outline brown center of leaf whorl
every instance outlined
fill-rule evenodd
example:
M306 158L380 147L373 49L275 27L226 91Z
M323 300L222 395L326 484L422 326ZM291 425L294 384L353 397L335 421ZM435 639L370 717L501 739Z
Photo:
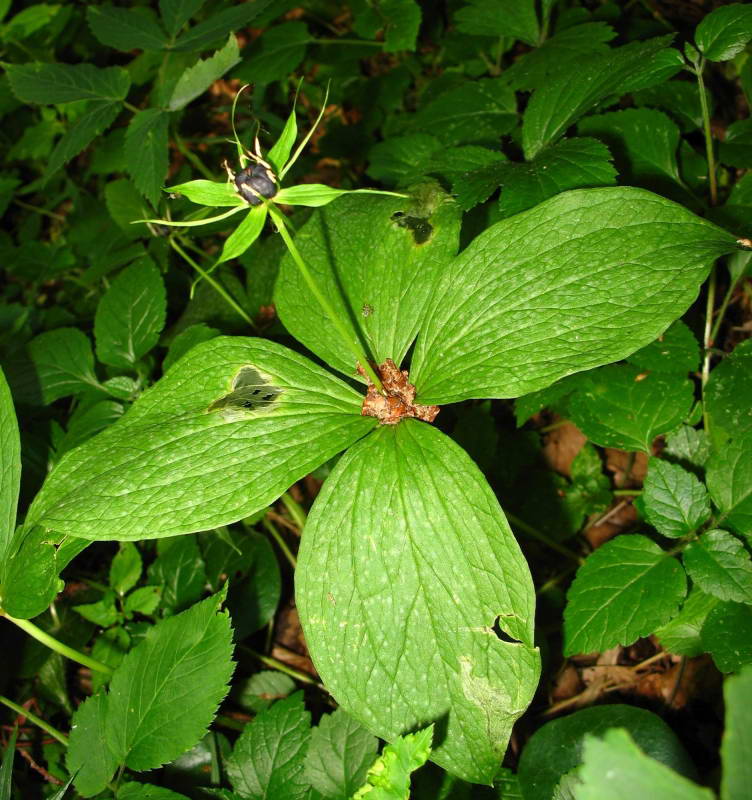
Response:
M387 358L378 368L384 390L383 394L376 388L360 365L358 365L358 372L366 379L368 386L367 392L363 402L361 415L376 417L382 424L395 425L403 418L410 417L429 422L433 422L440 410L438 406L419 405L414 402L416 393L415 387L408 380L408 372L397 367L393 360Z

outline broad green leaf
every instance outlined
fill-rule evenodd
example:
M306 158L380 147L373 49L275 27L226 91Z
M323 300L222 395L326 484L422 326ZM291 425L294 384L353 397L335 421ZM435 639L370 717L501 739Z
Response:
M168 132L169 114L161 109L152 108L140 111L134 115L128 127L125 140L125 153L129 172L136 187L149 201L155 207L159 201L165 177L169 166L168 147Z
M665 83L632 93L632 99L637 106L658 108L668 113L669 117L678 125L683 133L689 133L702 127L702 109L696 81L672 80ZM706 88L705 93L710 113L713 113L714 101L710 92Z
M342 709L339 708L332 713L322 717L317 727L313 729L305 763L305 776L313 788L331 800L349 800L365 781L367 773L377 756L378 740Z
M250 208L246 216L235 229L225 242L218 263L222 263L238 257L248 249L261 234L267 217L268 210L266 204L262 204Z
M15 528L21 473L21 458L19 429L11 393L3 372L0 367L0 565L4 565L9 554Z
M734 3L714 10L705 16L695 30L695 41L700 51L709 61L728 61L741 52L752 38L752 8L740 3Z
M539 29L535 0L469 0L469 2L453 15L458 30L464 33L483 36L503 36L512 39L518 39L534 47L539 43Z
M214 338L220 335L220 331L203 323L199 323L188 327L177 335L171 342L167 353L162 363L162 369L164 373L177 361L194 347L199 344Z
M366 172L371 178L391 184L405 185L421 177L424 171L424 166L433 154L440 150L441 144L435 136L425 133L416 133L404 136L392 137L376 144L369 150L369 166Z
M423 766L431 754L434 723L415 733L400 736L391 744L386 746L380 757L368 771L366 784L353 796L353 800L407 800L410 795L411 773Z
M250 51L240 67L234 71L233 76L243 81L263 85L286 78L297 69L304 57L308 44L313 41L306 24L302 22L285 22L268 29L250 45Z
M120 67L101 68L90 64L73 65L50 63L33 63L20 65L8 65L7 72L14 94L24 102L43 104L64 103L80 100L91 100L106 101L111 103L124 100L130 87L130 79L128 73Z
M705 410L709 420L711 437L718 433L719 439L724 440L727 435L738 436L752 430L752 338L738 344L733 352L712 371L704 393Z
M684 61L678 51L667 49L672 37L668 36L630 44L602 53L586 54L579 59L574 70L562 70L552 79L534 92L524 114L522 130L522 141L526 159L531 160L548 144L557 140L571 124L594 108L605 99L663 82L681 69Z
M715 800L712 790L696 785L663 764L647 756L624 729L613 729L605 732L603 738L587 737L584 744L584 761L578 775L582 783L575 789L577 800L631 800L635 797L648 797L652 800Z
M752 431L747 431L720 445L710 457L707 466L707 485L711 497L722 513L719 524L730 527L733 531L752 537L752 457Z
M724 681L725 726L721 748L721 755L723 766L721 782L721 800L742 800L748 792L752 778L752 764L749 755L752 750L752 665L742 669L739 674L728 678Z
M121 272L101 299L97 307L94 327L97 357L102 363L122 368L133 368L138 360L151 350L156 344L165 322L166 310L166 292L160 272L150 259L146 258L136 262Z
M655 633L664 648L669 652L689 657L694 657L703 653L704 649L701 638L701 630L706 619L711 610L718 604L717 598L705 594L695 585L691 590L678 614L666 624L656 629Z
M143 783L128 782L119 787L116 796L116 800L188 800L187 796L165 788Z
M661 372L674 372L683 374L692 373L699 369L700 361L700 354L698 342L691 330L681 320L677 320L661 335L653 342L628 357L627 361L640 369Z
M111 563L109 573L109 584L118 594L123 595L132 589L140 578L142 570L142 560L138 548L130 542L123 542Z
M205 0L159 0L159 8L163 23L168 33L171 37L175 37L186 22L190 20L201 8L204 4Z
M214 182L200 179L169 187L165 191L170 193L182 195L192 202L197 204L216 207L229 206L247 206L246 202L239 196L231 182Z
M354 390L299 355L270 341L238 337L218 337L193 348L154 386L145 392L117 423L62 458L31 506L26 524L34 520L53 529L89 539L129 539L154 538L210 529L248 516L272 503L287 487L368 432L376 420L360 416L361 397Z
M12 796L12 784L13 764L15 756L17 734L18 730L15 726L7 742L0 767L0 800L11 800Z
M701 638L704 650L710 653L718 669L723 673L736 672L747 664L752 663L752 609L750 605L728 601L718 603L709 613L701 629Z
M490 783L506 748L512 725L529 703L538 680L539 658L532 639L534 594L527 566L491 489L473 462L459 447L433 427L412 419L395 426L383 426L348 451L330 474L310 513L301 545L296 580L296 600L310 653L318 672L338 703L372 732L389 741L432 720L441 720L445 732L431 758L464 780Z
M161 587L161 606L165 616L180 612L200 599L207 581L205 567L195 536L181 536L174 539L161 539L159 545L169 544L165 551L160 551L156 560L149 566L148 575L150 584Z
M691 543L683 553L684 564L689 576L703 591L720 599L752 604L752 561L744 545L737 539L725 531L716 529L705 532L697 541Z
M721 163L742 168L752 168L752 120L746 119L735 122L728 126L724 140L720 143L718 156Z
M637 535L620 535L604 544L588 557L577 573L575 580L569 590L564 615L565 655L603 651L618 645L629 646L639 638L650 634L674 616L686 593L686 579L684 571L678 561L645 536Z
M311 734L310 725L311 715L304 709L302 692L298 692L288 698L278 701L248 724L236 742L231 756L226 763L227 772L234 791L247 800L308 800L310 789L304 774L306 752L308 748Z
M90 28L97 40L106 46L126 52L136 49L151 50L160 50L167 45L167 37L158 22L155 13L149 8L120 8L107 4L99 6L91 5L87 7L87 20Z
M354 337L362 339L378 364L389 358L400 364L419 330L436 276L445 268L458 247L459 210L449 197L431 185L409 199L347 196L315 213L297 233L295 241L316 280ZM355 373L354 359L313 297L291 257L287 254L282 260L275 293L275 300L280 319L294 336L325 361L348 376Z
M298 131L295 105L292 110L279 137L267 154L266 158L276 174L279 175L289 160L291 152L297 138Z
M45 173L46 180L65 164L84 149L101 133L111 124L118 115L122 107L120 101L91 102L87 112L77 119L57 144L49 159Z
M148 206L142 195L136 188L132 181L123 178L108 182L104 189L104 197L107 210L110 216L124 234L130 239L140 239L144 234L144 229L136 226L132 223L148 215Z
M384 52L393 53L405 50L415 50L417 36L421 21L421 8L415 0L380 0L375 4L369 0L354 0L351 4L355 19L353 26L354 31L365 38L374 39L379 32L383 32Z
M175 111L183 108L206 91L212 83L220 78L230 69L240 61L237 39L231 33L225 46L208 59L199 59L197 63L188 69L180 76L167 105L169 111Z
M658 458L650 458L649 471L644 483L642 498L647 520L664 536L678 538L693 532L709 518L711 511L708 495L705 487L694 474L677 465L669 463Z
M213 13L204 21L192 27L181 35L177 40L173 49L179 52L203 50L210 46L221 42L231 33L245 27L271 4L272 0L251 0Z
M706 431L697 429L685 424L669 435L666 440L666 446L662 453L662 457L672 463L676 463L700 477L704 476L704 468L710 454L710 444Z
M569 715L548 722L538 729L527 742L520 758L518 773L525 800L550 800L561 777L582 764L583 746L586 736L602 736L609 728L625 728L644 752L669 767L689 777L694 777L695 771L683 746L669 726L657 715L641 708L618 704L611 704L576 711Z
M623 358L656 338L692 303L713 259L736 248L734 237L672 202L640 189L622 187L572 191L563 193L520 215L497 223L479 235L442 273L415 349L410 376L423 403L450 403L470 398L513 397L546 387L563 376Z
M90 797L102 791L111 779L120 762L119 757L110 750L107 741L107 724L106 713L108 697L102 690L96 694L87 698L78 708L73 716L66 761L69 772L75 774L74 783L76 790L85 797Z

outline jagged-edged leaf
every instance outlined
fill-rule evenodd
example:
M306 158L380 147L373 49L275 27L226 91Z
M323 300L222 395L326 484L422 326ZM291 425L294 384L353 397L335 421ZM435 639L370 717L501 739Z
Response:
M737 533L752 536L752 457L752 431L746 431L719 445L711 455L707 465L707 486L711 497L722 513L718 523L729 527Z
M126 52L136 49L153 50L161 50L167 43L167 38L154 13L150 8L119 8L109 4L99 5L89 5L87 11L87 21L96 39L107 47Z
M749 604L727 601L718 603L709 613L702 626L701 637L704 650L710 653L718 669L723 673L736 672L747 664L752 663L752 608Z
M626 646L642 636L648 635L665 623L675 614L686 593L686 576L678 561L645 536L637 535L621 535L607 542L590 555L579 569L567 596L567 603L564 614L565 655L603 651L619 644Z
M693 301L713 259L736 248L734 237L670 201L643 190L625 187L567 191L518 216L496 223L478 236L441 274L415 348L411 376L419 391L420 402L445 403L472 398L513 397L540 389L566 375L626 357L661 334Z
M162 109L153 108L140 111L134 115L128 127L125 140L125 153L129 172L135 185L153 206L157 206L169 164L168 151L168 130L169 114Z
M244 59L242 64L233 74L237 79L263 85L288 77L299 65L304 58L307 46L312 40L307 25L302 22L286 22L268 29L250 45L248 57Z
M752 39L752 8L740 3L734 3L725 7L717 8L705 16L697 27L695 33L695 41L699 49L708 60L715 61L728 61L743 50L748 42Z
M719 160L724 164L745 168L752 168L752 120L745 119L733 123L728 126L725 137L719 147Z
M117 792L116 800L188 800L188 798L184 795L165 788L143 783L130 782L120 786Z
M204 4L205 0L159 0L159 6L160 12L164 26L170 36L175 37L184 24L192 18L201 8Z
M141 575L142 569L142 561L139 551L135 545L129 542L125 542L120 545L118 552L114 557L111 563L109 573L109 583L112 588L122 596L136 585Z
M353 335L363 341L378 364L391 357L398 364L402 361L420 326L436 276L444 270L458 248L459 210L449 197L432 185L410 199L373 196L346 196L315 213L298 232L295 240L317 282ZM354 375L354 359L319 306L291 257L287 254L282 260L275 293L275 300L280 318L291 333L326 362L347 375Z
M743 543L725 531L717 529L705 532L697 541L691 543L683 553L684 564L690 578L705 592L721 599L752 604L752 561Z
M718 434L720 441L731 435L736 436L752 430L752 339L748 339L737 345L733 352L716 367L712 371L704 393L705 411L708 417L711 436Z
M693 372L699 368L700 358L699 346L696 337L684 322L677 320L661 335L653 342L628 357L627 361L641 369L660 372L673 372L685 374Z
M0 367L0 565L5 565L15 528L21 473L20 434L12 396L3 371Z
M360 416L361 398L355 391L303 357L271 341L238 337L219 337L194 347L156 384L145 392L119 421L62 458L31 506L28 518L52 529L91 539L130 539L153 538L214 528L238 520L266 507L294 482L365 434L376 420Z
M389 138L374 145L369 151L369 166L366 173L372 178L391 184L405 185L416 180L423 173L425 164L429 161L430 157L440 149L441 143L436 137L427 133L415 133L410 135Z
M702 127L702 108L696 82L678 79L632 93L632 99L637 106L658 108L668 113L669 117L678 125L683 133L688 133ZM712 116L714 108L714 100L710 92L706 88L705 95Z
M354 0L352 7L354 18L353 30L361 36L372 40L380 31L383 36L385 52L398 52L404 50L415 50L416 39L421 21L421 8L415 0L381 0L376 4L366 0Z
M723 689L725 705L725 726L721 748L721 755L723 766L721 782L721 800L740 800L748 792L752 775L752 764L749 757L752 746L752 667L748 667L742 669L738 675L732 676L725 680Z
M166 310L166 296L164 284L159 270L150 259L146 258L136 262L121 272L99 302L95 317L95 333L97 357L102 363L123 368L132 368L138 360L151 350L156 344L165 322Z
M521 40L530 45L538 45L539 29L535 0L469 0L454 16L457 29L464 33L485 36L502 36Z
M310 653L323 680L340 705L374 733L389 741L430 721L440 721L445 734L430 757L464 780L490 783L506 748L512 725L530 701L538 679L539 658L532 639L534 595L528 569L496 499L479 470L462 449L430 425L408 419L393 427L383 426L347 452L331 473L311 512L302 541L296 578L296 598Z
M698 587L693 586L679 613L664 625L655 630L655 634L668 652L691 657L697 656L704 652L701 636L702 627L709 613L719 603L718 599L701 591Z
M21 101L41 104L64 103L81 100L95 100L112 102L121 101L126 98L130 85L130 78L126 70L119 67L102 68L89 64L70 65L55 63L32 63L19 65L7 65L7 72L11 87L14 93Z
M173 111L182 109L191 101L205 92L213 82L221 77L240 60L237 39L231 34L225 46L209 58L201 60L181 74L168 103L168 110Z
M85 797L90 797L100 792L111 779L119 763L119 759L107 746L106 717L107 697L102 690L83 702L73 715L69 743L66 756L68 769L75 774L74 782L77 791Z
M231 756L227 761L227 772L234 790L242 797L248 800L308 800L310 787L304 775L306 754L311 736L311 714L304 708L302 692L298 692L285 699L278 701L248 724L236 742Z
M192 27L181 35L177 40L174 46L175 51L197 51L202 50L225 39L229 34L247 26L249 22L264 11L271 4L272 0L251 0L211 14L206 20Z
M711 511L707 490L695 475L679 466L657 458L650 458L648 474L644 482L643 499L647 520L663 535L675 538L684 536L695 530L709 518Z
M160 587L161 606L166 616L183 610L199 600L207 583L205 567L195 535L160 540L160 544L167 545L159 553L155 561L150 565L148 570L149 584Z

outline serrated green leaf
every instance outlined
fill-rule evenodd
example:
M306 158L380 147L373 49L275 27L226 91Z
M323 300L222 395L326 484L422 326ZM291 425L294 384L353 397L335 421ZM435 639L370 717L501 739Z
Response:
M693 301L713 259L735 248L735 238L670 201L633 187L567 191L518 216L496 223L483 232L442 272L415 349L410 377L419 390L419 402L440 404L472 398L513 397L543 388L566 375L623 358L658 337Z
M719 445L711 455L707 465L707 486L711 497L722 513L719 523L729 527L736 532L748 536L752 536L752 460L750 456L752 449L752 431L747 431Z
M342 709L338 708L332 713L322 717L317 727L313 729L305 763L305 776L315 790L331 800L349 800L365 781L367 772L377 758L378 740Z
M271 670L264 670L251 676L247 679L236 685L237 691L233 691L232 699L236 701L240 707L253 714L257 714L269 708L273 702L285 698L294 692L296 687L295 682L286 674Z
M129 172L136 187L149 201L154 207L158 203L162 192L163 182L169 166L168 149L168 130L169 114L161 109L152 108L140 111L134 115L128 127L125 139L125 153Z
M246 216L235 229L225 242L218 263L226 262L243 254L256 240L260 236L267 218L268 209L265 203L250 208Z
M457 206L441 191L431 186L422 194L410 199L347 196L315 213L297 233L295 240L317 282L353 336L364 340L377 364L390 357L399 365L411 344L422 321L436 275L445 268L458 247L459 213ZM275 301L280 318L291 333L327 363L349 376L355 372L354 359L315 300L291 257L287 254L281 262L275 293Z
M21 458L19 429L12 396L2 368L0 368L0 572L8 559L15 528L21 475Z
M167 37L158 22L155 13L149 8L119 8L108 4L99 6L90 5L87 9L87 20L90 28L96 39L106 46L125 52L137 49L158 51L167 45Z
M285 22L279 25L269 28L251 44L249 57L244 58L243 64L232 74L240 80L260 85L265 85L287 77L295 71L305 56L307 46L312 40L306 24L301 22Z
M123 540L160 537L209 529L233 522L266 507L294 482L368 432L376 420L360 416L361 397L355 391L299 355L270 341L237 337L218 337L195 347L154 386L145 392L117 423L62 458L30 508L28 522L35 519L59 532L74 531L82 538Z
M697 429L685 424L667 437L665 449L661 455L671 463L675 463L696 474L700 477L704 476L704 468L710 453L710 443L706 431Z
M440 149L441 143L435 136L424 133L417 133L404 136L392 137L376 144L369 150L369 166L366 172L371 178L391 184L405 185L421 177L424 171L423 165L428 162L431 156Z
M582 783L576 790L577 800L630 800L636 796L649 797L653 800L714 800L714 793L709 789L698 786L659 762L649 757L636 745L627 731L622 729L613 729L605 732L602 740L588 736L584 743L584 762L578 774Z
M278 800L307 800L310 790L304 775L305 758L311 736L310 723L311 715L304 707L302 693L298 692L288 698L276 702L272 707L258 715L245 729L236 742L232 754L226 763L227 772L234 791L247 800L264 800L268 798Z
M656 629L655 634L665 649L669 652L689 657L694 657L702 654L704 650L701 639L701 629L709 613L719 602L714 596L707 595L694 585L678 614L666 624Z
M156 344L165 322L166 312L166 293L160 272L150 259L146 258L136 262L121 272L101 299L97 307L94 326L97 357L103 363L122 368L133 368L138 360L151 350Z
M173 49L178 52L199 51L223 40L231 33L245 27L271 4L272 0L251 0L211 14L209 18L183 33L177 40Z
M421 21L421 11L419 5L413 0L354 0L351 5L354 17L353 31L367 39L375 39L380 32L384 42L384 52L392 53L404 50L415 50L416 39Z
M569 590L564 615L565 655L603 651L617 645L628 646L639 638L650 634L674 615L686 593L686 576L679 562L646 537L638 535L621 535L607 542L590 555L579 569L576 578Z
M79 706L72 718L70 738L66 756L66 764L70 773L74 774L74 784L77 791L85 797L90 797L100 792L109 782L118 766L120 760L110 749L107 742L106 724L107 695L101 691L87 699Z
M129 542L120 543L118 551L111 563L109 573L109 584L118 594L123 595L132 589L140 578L142 570L142 561L139 551L135 545Z
M518 39L532 46L537 46L539 38L539 27L535 0L480 0L471 0L453 15L458 30L466 34L486 36L503 36L512 39Z
M694 531L710 517L711 510L708 495L705 487L694 474L685 470L680 466L652 457L649 462L649 471L644 483L642 499L644 504L647 519L662 535L674 538L682 537Z
M739 674L728 678L724 681L725 726L721 748L721 756L723 765L720 796L722 800L742 800L748 791L752 777L752 766L749 757L752 747L752 667L744 667Z
M536 686L540 660L532 640L534 594L527 567L490 487L466 453L433 427L407 419L395 427L383 426L348 451L333 469L311 511L301 545L296 576L296 599L307 643L316 668L337 702L375 734L392 742L400 733L441 718L445 733L430 758L465 780L490 783L505 750L512 724L528 705ZM492 626L498 622L506 637L497 637Z
M548 144L557 140L571 124L594 108L605 99L663 82L681 69L683 61L678 51L667 49L672 37L662 37L642 42L636 42L602 53L586 54L579 59L575 70L562 70L551 80L535 91L523 116L522 141L526 159L531 160Z
M122 785L117 791L116 800L188 800L187 796L165 788L143 783L130 782Z
M719 144L718 158L721 163L742 168L752 168L752 120L746 119L732 123L728 126L724 140Z
M127 595L124 604L124 611L128 616L137 613L148 616L153 614L159 606L161 598L161 591L159 586L144 586L136 589Z
M214 182L200 179L166 188L169 193L182 195L192 202L197 204L215 207L232 206L247 206L246 202L239 196L231 182Z
M653 342L628 357L627 361L641 369L662 372L674 372L683 374L695 372L699 368L700 358L699 343L692 332L682 320L677 320L662 334Z
M714 10L705 16L695 30L695 41L699 49L708 60L715 61L727 61L733 58L744 49L746 45L752 38L752 8L739 3L734 3Z
M163 23L169 35L173 37L177 35L184 24L192 18L201 8L204 4L205 0L159 0L159 8Z
M717 668L722 672L727 673L737 671L747 664L752 663L752 606L728 601L718 603L709 613L701 629L701 638L704 650L710 653Z
M148 568L149 583L161 587L161 605L165 615L171 615L183 610L197 601L203 593L206 582L205 566L195 536L181 536L172 541L161 538L160 543L170 543L165 552L160 552L157 558Z
M684 564L689 576L703 591L720 599L752 604L752 561L742 542L723 530L716 529L705 532L697 541L690 544L683 553Z
M212 83L220 78L230 69L240 61L237 39L231 34L225 46L208 59L199 59L197 63L182 73L172 93L168 106L169 111L175 111L183 108L206 91Z
M118 619L118 611L115 604L116 601L114 592L108 591L101 600L93 603L81 604L73 606L73 609L85 619L103 628L106 628L116 623Z
M88 64L73 65L50 63L33 63L20 65L8 65L7 72L11 87L15 95L24 102L41 104L64 103L81 100L95 100L113 103L124 100L130 87L130 79L128 73L120 67L103 68Z
M632 98L637 106L658 108L666 112L680 128L683 133L689 133L702 127L702 110L696 81L672 80L665 83L632 93ZM709 110L712 115L714 99L706 88L705 93Z
M709 419L711 438L719 429L719 436L722 441L728 434L736 436L752 430L752 338L738 344L733 352L713 370L704 392L705 411Z

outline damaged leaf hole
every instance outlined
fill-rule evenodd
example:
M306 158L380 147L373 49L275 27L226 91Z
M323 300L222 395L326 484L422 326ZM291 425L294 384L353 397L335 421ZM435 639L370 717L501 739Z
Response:
M503 618L503 615L498 615L491 629L500 641L511 644L523 644L522 641L511 636L502 626L501 622Z
M226 410L251 411L256 411L268 408L275 402L282 393L282 389L272 385L271 381L252 366L243 366L238 372L233 380L231 391L211 404L208 408L209 412Z
M407 214L402 211L397 211L392 214L391 218L397 225L410 231L416 244L421 245L425 243L431 238L433 231L433 226L424 218Z

